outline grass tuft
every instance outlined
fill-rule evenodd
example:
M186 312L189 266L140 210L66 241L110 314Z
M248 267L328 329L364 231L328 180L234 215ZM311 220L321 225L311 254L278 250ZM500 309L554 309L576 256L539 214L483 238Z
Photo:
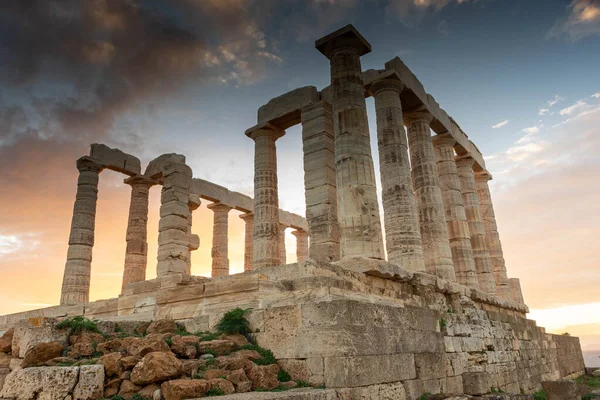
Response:
M249 313L251 309L242 309L238 307L224 314L223 318L219 322L216 326L216 329L221 332L228 334L241 334L245 335L250 333L250 326L249 321L244 317Z

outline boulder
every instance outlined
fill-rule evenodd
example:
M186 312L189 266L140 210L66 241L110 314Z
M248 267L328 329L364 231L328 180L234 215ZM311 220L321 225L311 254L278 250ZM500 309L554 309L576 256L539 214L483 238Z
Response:
M182 371L182 364L172 352L153 352L144 356L142 359L134 368L131 375L131 381L138 385L146 385L172 379L180 375Z
M10 370L6 368L0 368L0 391L1 391L4 384L4 382L6 378L10 373Z
M277 376L280 369L279 365L275 364L270 365L262 366L255 365L251 368L246 371L247 376L252 383L253 390L271 390L277 388L279 385L278 377Z
M68 343L69 329L56 329L57 320L53 319L40 317L41 318L31 318L20 321L15 324L12 345L12 351L13 357L17 357L24 358L27 351L39 343L59 342L65 347Z
M173 400L192 399L202 397L207 393L210 388L209 382L206 380L196 380L178 379L165 382L161 385L161 392L165 400Z
M252 390L252 382L248 378L244 370L245 369L239 369L232 371L226 371L227 380L231 382L234 386L237 393L242 393L247 392Z
M14 371L22 368L23 359L17 358L13 358L10 360L9 369L12 371Z
M79 334L69 336L69 343L71 344L71 348L68 355L72 357L89 357L93 355L97 350L97 345L105 341L106 341L103 335L93 332L85 331Z
M20 400L28 400L32 399L45 400L62 399L66 398L76 385L79 374L79 367L39 367L35 368L22 369L14 371L7 376L0 392L0 398L14 398Z
M590 374L595 377L600 377L600 369L597 369Z
M133 381L128 380L124 380L121 384L118 394L127 400L131 399L131 398L134 394L139 392L142 388L142 386L137 385L132 382Z
M208 369L210 370L203 371L202 374L205 379L209 380L218 378L222 377L226 377L227 373L227 371L219 369Z
M258 351L254 350L239 350L232 354L232 356L251 360L254 360L262 358L262 356Z
M154 352L171 352L170 346L166 343L164 339L145 339L137 345L131 345L128 349L128 354L135 356L143 357L147 354Z
M59 364L63 364L63 366L69 364L74 366L74 365L77 361L76 359L69 357L57 357L47 361L45 364L47 366L59 366Z
M157 390L160 391L160 386L157 384L152 384L144 387L138 392L143 398L152 399L154 394Z
M105 377L104 368L102 365L88 365L79 367L80 368L79 381L73 392L73 400L89 400L101 398L103 396L104 388L104 381Z
M179 328L175 321L171 319L164 319L162 320L154 321L148 326L147 331L148 334L157 333L171 333L176 332Z
M44 400L63 399L72 392L79 378L79 367L47 367L42 369L42 384L43 392L38 396L38 400Z
M10 360L13 358L8 354L0 353L0 369L9 368L10 366Z
M191 359L196 358L197 354L197 345L200 339L196 336L182 336L176 335L171 337L172 344L171 347L171 351L183 358Z
M59 342L50 342L46 343L42 342L36 344L32 347L28 349L24 356L23 360L21 364L21 368L24 368L37 366L41 366L51 359L61 356L63 348L63 344Z
M104 398L108 399L118 394L121 384L123 381L123 379L118 378L116 379L111 380L105 384L104 389Z
M465 394L478 395L486 394L490 391L491 381L489 373L485 372L466 372L462 374L463 382L463 390Z
M27 400L37 398L38 393L42 391L42 368L32 368L28 369L20 369L12 372L6 376L2 390L0 392L0 398L13 398L19 400Z
M3 334L0 338L0 353L10 353L12 349L12 343L14 331L13 327Z
M237 347L232 341L228 340L213 340L211 341L204 341L198 343L198 350L202 353L210 352L214 352L219 355L227 354L233 351Z
M99 358L98 363L104 366L106 377L120 376L124 371L124 367L121 361L123 357L120 353L110 353L103 356Z
M182 364L182 373L187 376L191 377L196 373L197 373L200 367L204 368L206 366L206 362L203 360L181 360Z
M255 365L253 362L246 358L236 356L235 354L231 356L221 356L216 359L217 363L216 364L219 368L227 370L235 370L242 369L247 370L251 368Z
M136 366L138 362L141 361L141 357L137 356L125 356L127 357L122 357L120 361L123 366L124 369L127 370L131 369Z
M241 334L223 334L218 337L218 339L223 340L227 340L233 342L237 347L241 347L249 344L248 340Z
M235 393L235 389L233 384L227 380L225 379L217 378L215 379L209 379L208 382L209 386L209 390L212 389L219 389L225 393L223 394L231 394Z
M543 388L547 395L548 400L580 400L582 396L588 393L589 389L584 385L574 381L566 380L558 380L556 381L546 381L542 382Z

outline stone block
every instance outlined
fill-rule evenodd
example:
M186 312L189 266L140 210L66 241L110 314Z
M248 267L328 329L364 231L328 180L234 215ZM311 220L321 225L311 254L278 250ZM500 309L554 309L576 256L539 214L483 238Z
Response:
M148 165L144 173L145 176L152 178L158 178L162 176L165 166L169 164L176 163L185 163L185 156L178 154L172 153L164 154L151 161Z
M353 387L395 382L402 380L412 379L416 378L416 374L414 362L414 358L412 354L394 354L390 355L347 357L324 357L325 385L328 387Z
M465 394L478 395L486 394L490 391L491 385L491 379L490 375L486 372L466 372L462 374L463 384L463 390Z
M343 389L338 391L342 396L342 398L369 400L405 400L409 399L402 383L400 382L393 382L395 383L381 384L348 389Z
M96 160L105 166L106 168L132 176L133 175L141 174L141 164L139 159L118 149L113 149L103 144L91 144L90 157Z
M546 393L549 400L580 400L583 395L587 394L589 390L586 386L575 381L567 380L558 380L556 381L546 381L542 382L543 389Z
M295 124L300 122L300 110L314 102L319 101L319 95L315 86L308 86L296 89L270 100L269 102L258 109L258 115L257 119L259 123L267 122L271 122L283 129L285 129Z
M414 356L416 372L418 378L424 381L425 380L437 378L446 378L446 361L447 363L446 353L422 353L420 354L415 354Z
M12 346L12 352L13 356L23 358L29 350L39 343L58 342L67 345L69 329L64 329L60 330L55 328L57 321L53 319L39 317L41 318L30 318L22 320L16 323L14 330Z

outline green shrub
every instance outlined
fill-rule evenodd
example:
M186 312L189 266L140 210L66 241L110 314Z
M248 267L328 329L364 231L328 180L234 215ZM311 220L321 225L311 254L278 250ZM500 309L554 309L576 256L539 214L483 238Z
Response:
M420 400L426 400L430 397L431 393L427 392L425 392L417 399Z
M211 388L206 394L207 397L212 396L220 396L225 395L225 393L221 388L215 387L216 388Z
M56 366L60 367L64 367L71 366L75 363L72 362L59 362L61 363L57 363Z
M171 338L165 338L164 340L170 348L171 345L172 346L173 343Z
M291 381L291 376L285 371L281 369L280 369L277 377L279 382L287 382Z
M446 327L447 326L447 322L444 318L440 318L439 324L440 322L440 328L442 329Z
M215 340L217 339L219 335L218 333L208 332L200 332L193 334L196 336L198 336L200 341L210 341Z
M301 387L299 388L306 387L312 387L312 385L311 384L307 382L302 380L298 380L297 382L296 380L297 386L295 387Z
M198 372L199 373L194 373L192 376L193 379L204 379L204 375L202 373Z
M98 333L102 334L95 322L89 319L82 316L74 316L66 319L57 324L55 328L62 329L70 329L69 335L76 334L86 331Z
M224 314L223 318L219 322L216 326L216 329L221 332L228 334L241 334L245 335L250 333L250 326L249 322L245 317L246 314L250 312L250 309L242 309L238 307Z
M547 395L545 391L543 390L536 392L533 394L534 400L547 400Z
M276 359L273 354L271 350L265 349L257 345L247 344L249 345L242 346L241 349L248 350L254 350L258 352L262 357L262 358L252 361L258 365L267 365L276 364Z

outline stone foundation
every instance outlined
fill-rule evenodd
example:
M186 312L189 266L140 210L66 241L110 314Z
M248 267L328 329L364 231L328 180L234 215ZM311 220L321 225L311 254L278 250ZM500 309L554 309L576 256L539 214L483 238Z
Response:
M260 269L240 274L209 279L180 275L129 284L122 295L115 299L97 301L80 306L61 306L0 317L0 331L7 329L21 319L38 316L57 317L80 315L102 320L152 320L170 318L183 322L190 331L210 330L225 312L237 307L254 309L249 318L258 344L273 351L282 366L296 379L331 388L363 388L381 385L406 394L406 399L415 399L425 392L483 395L493 387L508 393L530 393L541 389L541 381L575 377L585 372L578 338L548 334L533 321L526 319L527 307L424 273L414 273L382 261L355 259L332 264L314 261Z

